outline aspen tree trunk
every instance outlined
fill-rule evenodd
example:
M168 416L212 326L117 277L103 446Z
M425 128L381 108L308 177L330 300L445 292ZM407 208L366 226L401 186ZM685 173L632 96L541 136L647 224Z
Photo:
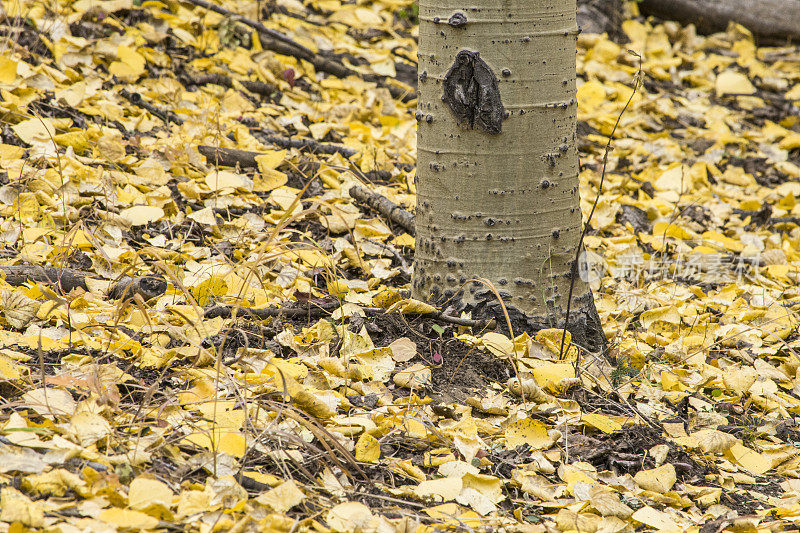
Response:
M573 269L581 230L578 184L578 159L575 145L577 108L575 79L577 30L575 0L420 0L419 5L419 78L416 240L413 291L417 298L472 311L474 316L497 316L504 325L503 313L494 293L479 283L466 283L473 278L487 278L496 287L511 315L515 331L564 326L570 283L574 282L569 327L575 342L594 351L606 345L590 290Z

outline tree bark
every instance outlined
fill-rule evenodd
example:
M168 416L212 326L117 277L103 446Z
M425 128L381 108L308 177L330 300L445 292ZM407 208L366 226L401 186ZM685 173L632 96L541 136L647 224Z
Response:
M701 33L726 30L729 21L740 23L764 41L776 43L800 40L800 0L641 0L640 5L641 13L686 23L693 23Z
M413 287L415 297L472 311L475 318L493 316L504 326L503 312L493 292L471 278L486 278L495 286L512 318L515 331L563 326L571 282L575 284L568 327L577 343L594 350L606 346L590 290L573 267L581 231L578 185L578 159L575 144L577 107L575 78L577 26L575 0L477 0L465 7L461 0L420 0L419 5L419 81L416 239Z

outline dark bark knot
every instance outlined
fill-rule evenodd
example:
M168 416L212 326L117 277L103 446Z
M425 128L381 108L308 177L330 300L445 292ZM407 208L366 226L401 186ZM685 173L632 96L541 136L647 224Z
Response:
M469 129L478 129L491 134L499 134L502 129L502 121L505 116L505 112L500 95L497 78L487 63L481 59L478 53L467 50L462 50L457 54L454 62L444 78L442 100L447 104L460 126Z
M467 23L467 19L465 15L461 12L456 12L449 18L448 23L451 27L458 28L462 28L466 27Z

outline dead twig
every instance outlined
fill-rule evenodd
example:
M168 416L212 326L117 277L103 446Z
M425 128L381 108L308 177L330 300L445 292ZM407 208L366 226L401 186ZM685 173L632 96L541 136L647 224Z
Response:
M392 202L384 196L370 191L358 185L353 185L349 191L350 196L354 199L365 204L405 230L411 235L415 235L415 216L400 206Z

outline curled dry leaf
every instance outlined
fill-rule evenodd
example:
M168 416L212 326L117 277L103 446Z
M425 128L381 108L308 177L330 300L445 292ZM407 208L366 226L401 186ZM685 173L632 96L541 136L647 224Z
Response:
M668 492L673 486L677 479L675 467L670 462L659 467L648 470L644 470L637 472L634 479L641 489L647 490L661 494Z
M399 371L394 375L393 380L396 385L403 388L416 389L428 386L431 382L431 369L419 363L416 363L404 369Z
M35 318L41 304L36 300L32 299L18 291L7 290L0 293L0 302L6 322L12 327L16 329L23 329Z

